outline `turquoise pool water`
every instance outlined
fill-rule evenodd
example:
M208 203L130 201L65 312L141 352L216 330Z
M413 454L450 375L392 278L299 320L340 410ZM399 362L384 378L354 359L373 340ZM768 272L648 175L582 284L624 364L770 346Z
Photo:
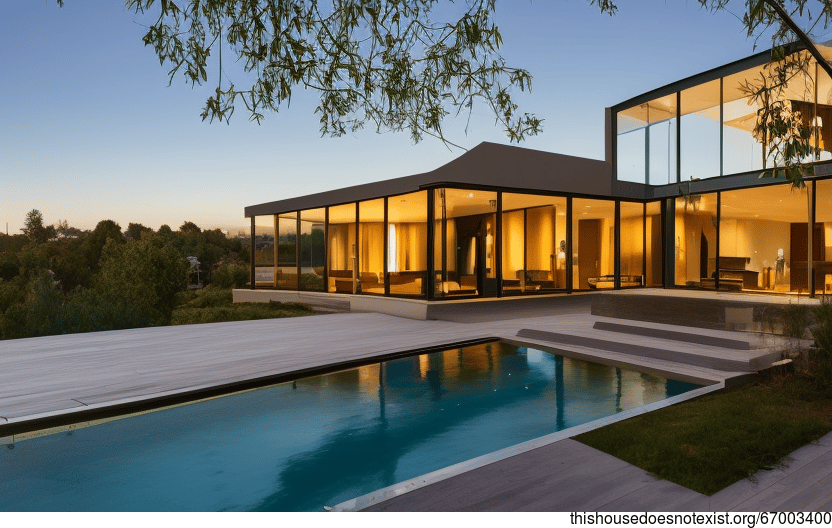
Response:
M313 377L83 428L0 446L0 511L209 511L228 510L317 511L371 491L559 430L692 390L698 386L613 367L566 358L537 350L498 342L409 357Z

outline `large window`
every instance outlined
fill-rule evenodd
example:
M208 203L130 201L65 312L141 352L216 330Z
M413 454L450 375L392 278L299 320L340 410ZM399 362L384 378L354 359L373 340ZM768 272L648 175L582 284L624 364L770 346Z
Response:
M813 246L813 265L815 277L815 289L817 293L832 294L832 180L816 181L816 207L815 214L816 224L819 228L816 237L820 238L817 249Z
M263 215L254 217L255 223L254 243L255 247L255 279L257 287L275 287L276 251L275 238L275 234L277 230L277 221L275 216L271 215Z
M617 176L620 181L628 181L640 183L646 183L646 157L645 153L646 143L647 110L646 104L619 112L617 116Z
M378 199L359 202L359 229L358 233L359 253L358 259L359 267L359 272L357 292L361 293L381 295L385 294L384 287L384 199Z
M356 244L356 203L351 203L329 208L329 223L327 227L327 252L329 265L328 272L328 282L327 291L342 293L356 293L358 288L358 271L357 264L358 254Z
M496 217L497 193L479 190L437 189L435 193L435 264L436 279L434 296L447 297L472 295L495 296L497 292L496 263Z
M720 175L720 79L693 87L681 92L680 123L680 181L688 181L694 179L708 178Z
M751 93L774 65L762 65L716 79L619 111L616 116L617 135L616 166L618 180L660 185L677 182L677 157L679 165L678 181L687 181L772 168L776 160L765 146L771 141L764 131L754 133L761 103L752 99ZM792 74L782 94L778 94L793 112L799 113L804 123L815 131L815 141L820 151L819 160L832 160L832 81L812 63L807 74ZM677 113L679 134L677 139ZM680 103L677 109L677 95Z
M502 201L502 286L504 294L551 291L566 288L566 198L558 197L504 193Z
M427 191L391 197L388 200L388 235L387 266L391 295L413 296L424 297L427 291Z
M573 199L572 212L572 243L573 289L610 289L614 287L614 249L615 201L582 199Z
M661 202L651 202L646 205L645 226L645 255L646 259L645 280L645 285L649 287L663 287L663 270L662 265L663 253L661 213Z
M807 191L791 190L789 185L772 186L722 192L721 199L720 240L720 287L726 289L790 291L795 292L806 291L808 287L808 264L807 260L808 234L808 212ZM825 260L824 227L817 224L813 235L814 241L813 260Z
M277 261L275 269L275 286L280 289L298 290L297 259L297 212L283 213L278 216L278 230Z
M717 196L714 192L710 194L691 194L675 199L675 232L674 243L675 277L676 285L698 287L713 287L714 272L716 268L716 233L717 223L716 218Z
M629 108L618 113L617 120L617 171L619 180L660 185L676 182L677 114L676 93L669 95Z
M325 212L324 208L300 211L300 268L299 289L313 291L324 291L324 272L326 249L324 236Z
M620 231L620 263L621 283L622 287L644 286L644 245L645 240L644 205L640 203L620 202L620 211L621 224Z

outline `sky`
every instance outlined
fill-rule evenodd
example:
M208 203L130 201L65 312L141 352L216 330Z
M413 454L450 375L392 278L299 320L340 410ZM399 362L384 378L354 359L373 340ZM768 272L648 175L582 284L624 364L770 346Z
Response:
M0 231L19 234L27 211L40 209L47 224L65 220L72 226L90 230L102 219L112 219L125 228L132 221L156 229L164 223L176 229L186 220L205 228L241 228L249 224L243 213L246 206L434 170L464 153L429 137L414 145L407 132L377 134L372 127L340 138L320 137L315 94L298 90L290 108L268 114L262 124L251 123L242 108L228 124L202 122L200 114L214 81L195 89L180 76L169 85L167 70L142 42L146 18L124 10L123 3L111 0L67 0L61 9L54 0L0 1ZM650 90L765 49L769 42L748 40L740 20L733 13L703 11L695 0L616 0L620 10L615 16L603 15L586 0L515 0L498 2L496 20L503 37L502 54L510 66L527 68L533 76L532 93L518 95L521 110L544 118L543 134L520 143L522 147L596 159L604 158L604 109ZM484 141L508 144L508 138L483 105L476 108L466 134L464 116L444 123L447 138L469 149Z

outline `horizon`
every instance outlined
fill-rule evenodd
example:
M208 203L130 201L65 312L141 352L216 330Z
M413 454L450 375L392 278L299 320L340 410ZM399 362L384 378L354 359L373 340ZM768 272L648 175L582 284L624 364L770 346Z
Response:
M6 104L0 110L4 140L0 146L0 183L4 189L0 223L11 234L19 234L27 211L39 209L48 225L63 220L80 229L93 229L99 220L112 219L124 229L133 221L156 230L165 223L173 229L189 220L203 229L249 229L243 207L433 170L464 154L428 137L414 146L407 132L378 134L368 129L339 138L320 138L313 94L297 89L291 107L267 115L262 125L252 124L241 110L228 124L202 122L199 115L213 82L192 88L177 76L168 87L167 71L143 44L142 18L113 3L67 1L63 9L50 0L40 3L6 3L0 7L0 66L8 74L0 90ZM646 2L620 1L616 16L602 15L585 0L557 3L514 3L495 14L503 39L502 53L508 65L528 69L533 77L532 91L517 98L521 110L545 119L543 133L515 146L595 159L604 158L604 109L642 93L766 49L768 41L761 38L758 46L745 36L742 23L726 12L712 14L692 5L668 5L656 0ZM484 141L509 144L506 137L481 106L475 109L466 135L466 116L446 120L446 136L469 149Z

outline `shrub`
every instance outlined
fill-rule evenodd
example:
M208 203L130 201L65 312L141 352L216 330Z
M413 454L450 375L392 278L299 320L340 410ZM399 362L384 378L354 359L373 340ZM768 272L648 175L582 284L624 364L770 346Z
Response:
M807 338L806 333L810 323L810 314L809 307L804 304L791 304L784 310L783 319L783 335L794 338L800 339Z
M212 284L220 288L243 288L249 280L249 270L246 266L231 264L215 269L211 275Z
M812 328L812 336L815 338L816 348L810 359L811 363L811 373L820 389L824 390L825 392L832 393L832 304L825 299L815 310L815 315L818 323Z

